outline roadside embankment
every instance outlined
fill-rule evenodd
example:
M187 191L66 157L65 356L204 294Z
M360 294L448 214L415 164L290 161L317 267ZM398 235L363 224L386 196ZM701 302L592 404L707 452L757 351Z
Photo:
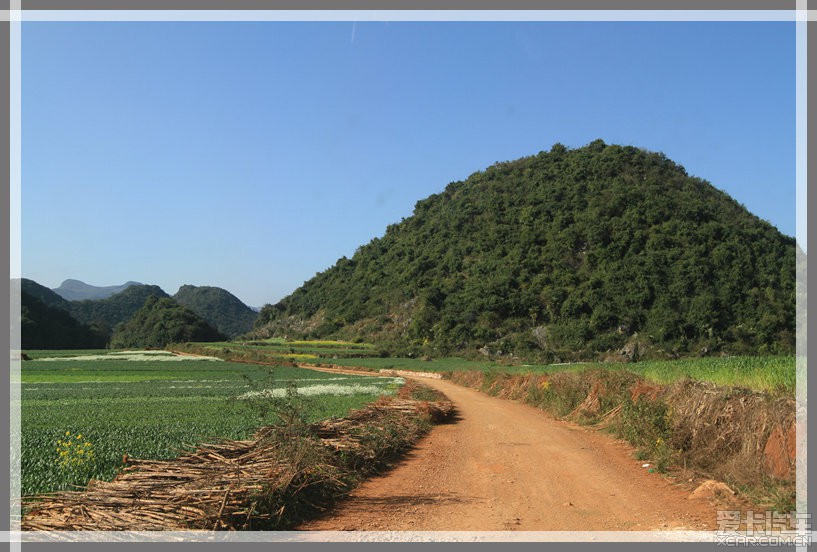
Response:
M795 421L795 400L791 397L727 387L687 379L667 385L657 385L627 371L596 370L556 372L549 374L505 374L498 372L456 371L446 375L453 382L480 390L490 395L523 402L542 409L557 417L608 431L637 447L639 459L648 460L658 471L687 470L701 476L723 481L757 504L782 511L791 510L794 504L796 426Z

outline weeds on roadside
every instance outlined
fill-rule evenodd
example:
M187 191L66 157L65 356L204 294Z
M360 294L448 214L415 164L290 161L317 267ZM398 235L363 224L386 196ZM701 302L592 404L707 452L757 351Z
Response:
M298 393L297 385L291 381L287 382L283 396L276 392L276 386L275 367L267 367L261 378L254 378L247 374L240 375L251 391L240 396L230 399L233 404L245 409L256 419L259 425L263 425L277 421L279 425L291 432L306 426L308 414L312 400L305 396Z
M314 434L308 422L311 399L299 394L295 382L288 381L283 396L272 392L275 388L274 368L270 367L262 379L257 380L244 376L250 388L256 391L245 394L241 402L262 423L275 419L274 423L265 429L266 433L259 443L273 450L281 470L272 474L253 498L248 519L254 519L263 526L255 529L274 528L284 528L308 516L347 486L342 473L332 462L331 454Z
M413 399L421 401L433 401L440 400L440 393L428 387L422 386L416 386L411 389L410 396Z
M652 401L640 396L634 401L629 398L622 403L621 411L611 428L615 433L637 447L639 459L651 459L657 471L664 472L671 466L676 454L669 443L671 422L670 415L666 404L661 401Z
M747 485L738 485L735 487L738 492L746 497L753 503L764 507L769 510L780 512L791 512L796 511L796 490L792 489L790 485L783 485L773 480L766 480L759 484Z

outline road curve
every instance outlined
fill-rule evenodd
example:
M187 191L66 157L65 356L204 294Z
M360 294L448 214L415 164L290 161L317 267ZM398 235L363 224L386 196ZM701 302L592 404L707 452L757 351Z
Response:
M688 499L689 489L675 485L662 475L648 472L632 455L633 447L604 434L554 419L535 407L500 399L442 380L422 379L423 383L444 392L457 408L458 420L436 427L390 471L366 481L332 511L321 518L302 524L297 530L431 531L595 531L712 530L717 528L717 507L705 501Z

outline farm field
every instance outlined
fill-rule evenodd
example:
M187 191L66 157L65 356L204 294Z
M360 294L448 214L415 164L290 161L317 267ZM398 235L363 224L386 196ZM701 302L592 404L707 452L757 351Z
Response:
M289 385L294 385L306 419L310 422L344 414L395 390L403 381L397 378L329 374L300 368L259 366L177 355L160 351L121 352L99 351L36 351L27 353L33 360L22 363L21 380L22 449L21 454L22 492L24 496L66 489L85 484L90 478L107 480L113 477L121 466L124 453L134 458L161 459L176 457L184 449L223 438L240 439L249 437L259 426L275 422L277 418L269 398L285 396Z
M212 350L228 350L234 352L262 352L268 356L288 360L304 360L335 357L350 358L364 358L379 357L379 352L375 346L370 344L323 340L286 340L282 338L271 338L263 340L226 342L214 342L197 344Z
M545 373L569 370L578 371L603 368L609 370L628 370L656 383L669 384L684 378L710 382L718 385L743 387L758 391L793 393L795 388L795 357L718 357L659 361L643 361L632 363L581 363L558 365L505 365L494 362L447 358L424 361L419 359L385 358L348 359L344 358L332 359L332 363L341 366L356 366L375 369L386 369L445 372L461 370L494 371L512 374L527 373Z
M512 374L525 373L544 373L568 370L577 371L593 369L628 370L656 383L667 384L686 378L727 386L743 387L757 391L792 394L795 388L795 356L762 356L708 357L674 360L648 360L632 363L612 363L590 362L566 364L511 364L485 360L469 360L454 357L425 360L417 358L381 358L373 345L340 342L300 341L287 341L277 339L262 342L226 343L199 343L194 346L219 355L247 355L259 361L281 360L319 365L333 365L377 370L386 369L437 372L470 371L495 371Z

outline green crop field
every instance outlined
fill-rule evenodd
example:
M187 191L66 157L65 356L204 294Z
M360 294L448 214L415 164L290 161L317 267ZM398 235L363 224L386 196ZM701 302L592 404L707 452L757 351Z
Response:
M499 371L507 373L544 373L568 370L604 369L615 370L628 370L656 383L669 384L684 378L710 382L719 385L741 387L761 391L793 393L795 386L795 357L714 357L660 361L644 361L633 363L581 363L557 365L505 365L488 361L473 361L456 358L433 359L428 361L417 359L393 358L345 358L333 359L330 363L342 366L357 366L365 368L444 372L458 370Z
M787 357L721 357L673 360L674 361L646 361L625 365L626 368L654 382L666 384L685 378L709 382L725 386L743 387L758 391L793 393L796 385L796 367L795 356Z
M738 387L759 391L790 394L794 393L796 381L795 357L713 357L672 360L650 360L631 363L587 363L563 365L546 365L517 367L528 371L541 373L565 370L582 370L593 369L626 370L637 374L650 381L661 384L669 384L684 379L689 379L708 382L723 386Z
M196 343L196 345L215 354L226 352L234 354L246 353L263 354L269 359L275 359L301 361L308 362L312 359L325 358L366 358L379 356L379 352L372 344L337 341L312 341L294 340L290 341L279 338L271 338L265 340L253 341Z
M513 363L484 360L468 360L454 357L433 359L380 357L372 344L329 341L288 341L277 337L263 341L247 342L201 343L193 345L220 355L248 355L255 360L264 361L284 360L318 365L366 368L370 370L389 369L445 373L455 371L497 371L505 373L544 373L567 370L606 369L611 370L628 370L656 383L667 384L686 378L704 381L726 386L743 387L758 391L793 394L795 387L795 356L709 357L673 360L650 360L631 363L612 363L586 362L566 364L525 364L518 360Z
M157 351L136 354L85 351L50 354L46 352L28 353L35 360L22 362L21 383L22 448L21 452L22 494L26 496L84 485L90 478L111 479L121 466L124 453L133 458L168 459L198 444L224 438L239 439L249 437L257 427L276 421L276 414L269 408L275 397L285 396L287 385L295 385L308 422L342 415L396 389L403 381L399 378L338 375L291 367L269 367L176 356Z
M61 357L71 357L100 354L100 350L42 350L38 351L26 351L28 357L35 360L41 358L46 358L53 359ZM112 350L107 352L113 352Z

